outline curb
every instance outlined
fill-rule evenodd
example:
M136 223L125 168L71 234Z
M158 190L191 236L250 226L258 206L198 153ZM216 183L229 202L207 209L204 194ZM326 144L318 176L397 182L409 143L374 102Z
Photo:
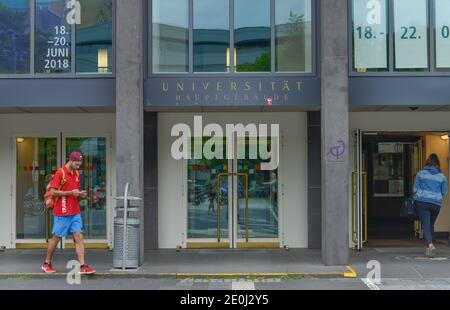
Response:
M346 266L348 272L309 272L305 273L299 272L276 272L272 273L264 272L240 272L218 273L157 273L103 272L98 272L94 275L83 275L82 279L88 280L109 279L203 279L252 278L257 278L270 279L274 278L297 279L322 279L345 278L356 278L357 274L351 266ZM16 280L39 279L65 279L69 273L56 273L52 274L38 273L0 273L0 279Z

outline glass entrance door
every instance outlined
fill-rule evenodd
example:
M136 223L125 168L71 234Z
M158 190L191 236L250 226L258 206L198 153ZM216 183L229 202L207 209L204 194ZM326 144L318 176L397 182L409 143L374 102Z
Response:
M44 196L48 180L66 161L66 157L74 150L80 151L84 156L83 164L79 171L81 178L81 190L88 191L88 198L79 202L84 225L83 230L87 248L108 248L107 217L107 188L108 184L107 165L107 137L65 137L61 135L53 137L16 137L16 215L15 242L17 248L46 248L48 240L51 236L52 223L53 217L50 211L46 210L44 203ZM71 238L67 238L65 246L72 247L73 245Z
M64 144L65 158L73 151L80 151L83 155L84 159L79 171L81 178L80 190L86 190L88 194L87 200L80 200L81 215L83 220L83 230L84 238L90 243L94 241L98 242L97 247L103 244L106 248L107 230L107 142L106 137L64 137ZM67 240L69 246L71 246L70 240Z
M237 217L236 222L237 228L236 247L279 247L279 240L278 183L278 166L274 166L269 170L265 170L264 164L269 160L261 158L264 153L269 154L272 146L270 138L263 141L249 138L241 139L238 138L238 153L241 146L243 155L238 157L235 161L235 171L237 171L237 181L235 190L236 212Z
M21 248L33 247L32 248L46 247L46 242L50 237L52 222L51 213L46 210L44 203L44 197L46 189L46 181L48 177L55 173L59 164L58 157L58 138L54 137L16 137L16 247Z
M263 170L262 164L268 161L256 156L250 156L255 154L254 149L258 150L262 145L256 141L252 143L247 139L238 144L242 149L237 148L233 159L209 159L204 158L187 160L187 248L256 248L279 247L279 196L278 168L270 170ZM223 157L227 154L226 147L222 147ZM269 150L271 146L270 138L268 144ZM200 144L203 146L208 142L204 141ZM233 139L232 143L236 143L237 139Z

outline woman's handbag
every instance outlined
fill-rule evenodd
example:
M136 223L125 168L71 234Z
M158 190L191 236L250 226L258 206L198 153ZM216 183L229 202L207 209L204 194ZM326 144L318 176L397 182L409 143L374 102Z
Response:
M412 197L408 197L405 201L401 211L401 216L404 217L405 217L411 220L416 220L419 218L418 217L415 210L415 202L413 197L411 196Z

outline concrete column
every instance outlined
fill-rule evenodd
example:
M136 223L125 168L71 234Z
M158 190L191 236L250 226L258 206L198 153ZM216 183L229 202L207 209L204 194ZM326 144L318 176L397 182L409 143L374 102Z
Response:
M348 263L349 255L349 198L348 191L349 163L348 86L348 41L347 0L321 0L320 22L321 54L321 86L322 164L322 246L322 260L325 265L344 265Z
M143 90L143 19L144 9L143 0L117 0L116 9L116 105L116 137L117 189L118 196L123 194L126 181L132 183L131 194L135 196L144 197L143 167L143 133L144 129ZM144 237L144 209L142 204L140 220L141 220L141 240L141 264L143 261Z

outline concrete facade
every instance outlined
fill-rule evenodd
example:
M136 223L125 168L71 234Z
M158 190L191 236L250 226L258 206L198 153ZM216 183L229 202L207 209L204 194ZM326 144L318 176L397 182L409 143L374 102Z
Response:
M122 194L127 181L132 185L131 194L138 197L144 198L144 172L142 168L144 163L144 121L143 98L144 94L143 85L144 66L143 61L143 29L144 25L142 12L144 8L143 0L118 0L116 16L117 20L116 61L116 137L117 149L116 153L117 167L117 193ZM140 236L141 260L143 260L144 238L144 204L141 204L140 226L141 232Z
M322 202L322 255L323 263L327 265L336 265L347 264L349 256L348 228L348 198L347 194L349 169L348 162L348 144L348 70L347 29L348 25L347 16L347 2L340 0L329 0L321 2L321 68L322 86L321 95L322 157L322 178L321 182Z

